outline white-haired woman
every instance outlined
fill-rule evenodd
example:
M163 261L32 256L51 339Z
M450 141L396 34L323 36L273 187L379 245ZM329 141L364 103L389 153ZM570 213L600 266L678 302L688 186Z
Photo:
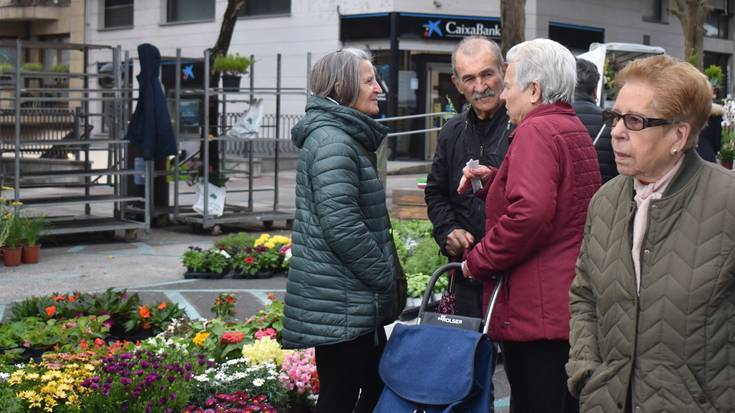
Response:
M484 281L486 301L494 283L494 275L506 273L506 285L501 289L488 333L493 340L501 342L505 366L511 390L511 409L514 413L537 412L575 412L579 406L566 389L566 374L564 368L569 353L569 289L575 274L574 269L582 238L587 207L601 180L596 152L588 133L571 106L576 82L576 60L566 48L551 40L537 39L516 45L507 54L508 63L501 98L505 100L511 122L517 125L510 137L510 145L505 159L497 172L487 168L465 169L465 177L458 190L463 191L471 178L479 177L485 182L486 230L484 237L467 255L463 267L464 274Z
M293 229L292 257L286 290L283 345L290 348L316 347L316 362L320 383L317 413L372 412L383 386L378 374L378 365L386 340L383 324L391 301L395 277L389 218L385 202L385 194L373 164L374 154L388 130L369 117L378 113L377 96L380 91L369 55L360 49L344 49L326 55L314 65L310 81L312 94L307 101L305 117L292 130L292 140L301 150L297 167L296 211Z

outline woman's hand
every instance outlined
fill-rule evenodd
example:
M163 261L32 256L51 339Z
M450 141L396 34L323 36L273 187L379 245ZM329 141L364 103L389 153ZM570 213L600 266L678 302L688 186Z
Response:
M484 186L491 182L498 169L496 169L482 165L475 167L463 167L463 176L460 181L457 191L460 195L461 194L472 188L471 182L473 178L479 178Z

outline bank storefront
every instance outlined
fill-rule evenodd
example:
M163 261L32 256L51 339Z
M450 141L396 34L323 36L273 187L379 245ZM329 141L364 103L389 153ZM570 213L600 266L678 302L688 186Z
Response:
M460 111L466 102L453 85L451 79L451 53L462 38L475 35L483 36L499 42L501 37L501 23L499 17L464 16L393 12L387 13L340 15L340 39L344 45L371 49L379 75L385 82L389 89L385 99L381 104L381 113L390 116L449 111ZM428 133L400 137L390 142L392 159L430 160L436 148L437 133ZM439 119L410 120L391 124L397 130L420 130L439 124Z

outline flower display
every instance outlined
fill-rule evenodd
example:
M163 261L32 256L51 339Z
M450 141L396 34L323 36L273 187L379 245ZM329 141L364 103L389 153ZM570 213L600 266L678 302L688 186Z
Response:
M230 331L223 333L221 340L223 345L233 344L237 344L243 341L245 337L244 332L234 331Z
M211 309L214 314L216 318L227 320L235 317L236 313L236 307L237 299L233 294L229 293L220 293L215 300L214 304Z
M95 361L91 360L86 356L72 356L54 362L45 360L40 363L31 363L12 372L7 379L7 384L16 392L16 396L24 403L29 411L34 410L52 412L62 407L77 408L81 406L81 396L88 390L81 384L93 375L96 368Z
M195 335L195 336L193 340L193 343L198 346L201 347L205 344L204 343L210 334L211 333L205 332L200 332Z
M259 340L265 337L268 337L274 340L278 339L277 338L277 334L278 334L276 330L270 327L264 329L258 330L255 334L255 340Z
M280 380L288 390L294 390L299 394L309 393L318 394L319 388L318 374L317 373L314 348L310 348L293 352L285 355L281 367Z
M242 354L247 360L253 364L273 363L277 365L281 364L286 353L278 342L270 337L264 337L250 344L243 346Z
M189 383L199 367L196 363L183 363L176 360L176 354L156 354L149 350L136 350L135 352L118 354L103 359L98 374L84 380L81 385L90 391L82 397L86 411L145 412L178 412L185 406L189 398L190 387Z
M264 396L266 401L275 406L283 406L287 399L287 391L280 381L279 376L279 370L276 364L268 362L253 365L248 359L242 358L227 361L213 368L209 368L202 374L194 376L194 389L192 393L192 400L196 406L205 404L211 395L222 394L228 394L238 391L242 391L254 396Z
M278 413L278 409L269 403L264 395L252 396L247 392L243 391L238 391L228 394L219 393L214 396L209 398L204 402L202 407L191 405L185 408L181 413L213 413L217 412L238 413Z

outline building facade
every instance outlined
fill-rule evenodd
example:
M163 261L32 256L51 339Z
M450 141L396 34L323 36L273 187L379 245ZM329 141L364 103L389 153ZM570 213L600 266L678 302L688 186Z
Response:
M451 83L450 53L460 39L468 35L479 34L500 41L500 1L444 0L247 0L233 34L229 52L255 56L253 74L255 87L272 88L276 83L276 55L281 53L281 86L285 88L306 88L310 61L336 48L347 46L363 47L372 51L378 71L390 90L381 106L383 114L398 115L455 110L463 103ZM526 0L526 38L548 37L564 44L577 54L586 51L592 42L627 42L661 46L671 55L683 58L683 36L679 20L667 14L669 0L621 0L614 2L599 0ZM212 47L218 35L227 0L86 0L84 11L86 26L84 39L87 43L120 45L135 57L137 44L151 43L158 46L164 56L174 56L178 47L186 57L201 58L204 49ZM733 0L711 0L714 7L705 25L705 65L718 64L727 75L726 90L731 89L733 68L732 55L734 48L732 28ZM396 158L430 159L433 153L436 136L414 135L396 139L392 147L392 156ZM305 95L283 95L281 113L299 113L303 111ZM393 126L400 129L421 129L430 125L428 120L416 120ZM266 93L262 97L267 100L274 98Z

